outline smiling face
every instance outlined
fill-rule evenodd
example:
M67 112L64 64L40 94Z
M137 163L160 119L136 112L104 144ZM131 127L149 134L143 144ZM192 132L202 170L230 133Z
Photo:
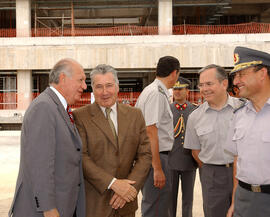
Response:
M96 103L101 106L104 107L110 107L115 104L118 95L119 89L118 85L117 85L113 75L111 72L107 72L109 73L101 74L96 74L93 78L93 91Z
M181 88L179 89L173 89L173 94L174 100L181 104L183 104L186 100L188 95L188 91L189 92L187 88Z
M245 98L249 99L252 95L256 94L260 89L261 77L261 70L265 70L263 69L257 71L256 72L254 67L250 67L245 69L244 69L235 73L233 83L235 85L239 88L239 96Z
M218 102L223 96L227 94L226 89L227 91L228 80L226 79L220 82L217 78L216 73L217 73L215 68L211 68L201 72L199 80L199 84L200 92L205 100L210 104Z

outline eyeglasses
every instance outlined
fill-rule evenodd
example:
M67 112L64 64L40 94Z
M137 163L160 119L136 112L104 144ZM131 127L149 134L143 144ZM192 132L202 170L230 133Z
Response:
M202 89L204 87L208 88L213 86L215 83L211 82L207 82L203 83L200 83L196 86L200 89Z

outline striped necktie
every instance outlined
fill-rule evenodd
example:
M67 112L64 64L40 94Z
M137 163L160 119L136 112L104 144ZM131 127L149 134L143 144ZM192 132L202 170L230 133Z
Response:
M68 104L66 111L67 109L67 112L69 116L70 120L73 125L74 121L71 108Z

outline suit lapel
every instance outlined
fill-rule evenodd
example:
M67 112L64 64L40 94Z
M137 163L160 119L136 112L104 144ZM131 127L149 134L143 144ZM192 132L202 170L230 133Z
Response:
M92 109L90 111L90 109L88 110L92 118L91 118L93 122L105 135L115 147L117 150L118 148L118 146L114 138L113 133L109 124L105 117L105 116L102 111L100 107L95 103L91 105Z
M123 144L124 140L128 130L132 130L133 129L128 129L130 122L127 121L126 117L127 113L127 109L123 105L119 104L117 104L117 109L118 133L118 142L119 150Z
M54 101L58 108L58 110L60 114L65 121L72 134L77 137L80 134L76 133L76 132L74 124L72 124L69 117L67 112L65 110L62 104L56 94L48 87L45 91L45 93L47 93L52 99Z

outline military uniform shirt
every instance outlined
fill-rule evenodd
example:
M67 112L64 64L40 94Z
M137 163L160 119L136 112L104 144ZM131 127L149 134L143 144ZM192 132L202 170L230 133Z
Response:
M154 125L155 124L158 129L159 151L170 151L172 148L174 139L173 126L173 116L170 108L169 99L169 93L165 85L160 81L160 80L156 79L143 90L138 99L135 106L141 109L145 119L146 126Z
M252 184L256 184L260 185L265 184L270 184L270 97L263 108L258 113L254 108L251 102L247 102L247 104L242 108L236 111L232 123L228 136L228 142L226 146L226 149L233 153L236 156L238 156L237 167L237 173L236 177L240 180L247 183Z
M226 142L230 121L233 115L233 111L243 103L239 99L229 96L227 102L221 110L215 110L211 108L207 102L204 103L191 113L188 119L184 144L184 147L190 149L201 150L198 156L200 160L204 163L211 164L223 164L232 163L234 159L233 155L229 152L224 150Z

